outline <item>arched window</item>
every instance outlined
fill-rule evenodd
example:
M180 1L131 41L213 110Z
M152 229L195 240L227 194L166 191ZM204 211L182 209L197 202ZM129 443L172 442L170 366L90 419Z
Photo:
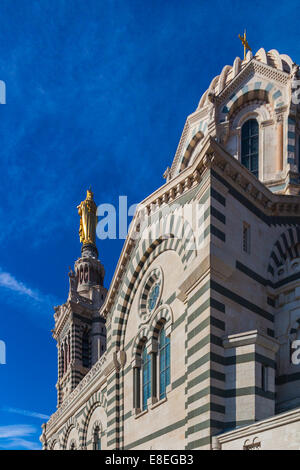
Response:
M243 124L241 134L241 163L252 173L258 178L259 162L259 128L258 123L256 119L250 119Z
M160 385L159 392L159 398L161 399L166 396L166 388L170 383L170 338L166 336L164 327L160 330L159 341L159 387Z
M100 433L100 429L97 425L94 431L93 440L93 450L101 450L101 444Z
M85 330L82 337L82 365L85 367L90 367L90 353L89 336L89 332L86 330Z
M143 350L142 357L142 398L143 410L147 410L147 401L151 394L151 358L149 354L147 353L147 349L145 345Z

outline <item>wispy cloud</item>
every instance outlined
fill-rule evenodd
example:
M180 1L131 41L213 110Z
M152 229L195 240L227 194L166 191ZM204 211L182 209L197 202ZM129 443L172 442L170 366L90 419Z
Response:
M8 407L4 407L3 406L2 411L10 413L19 414L25 416L36 418L40 419L47 420L51 417L50 416L45 414L33 411L25 410L16 408Z
M20 425L12 425L0 426L0 439L2 439L22 437L34 434L37 431L35 427L30 425L22 424Z
M56 305L60 303L58 299L52 295L43 293L38 290L27 285L23 282L19 280L12 274L3 270L0 266L0 289L1 301L5 301L8 305L12 305L17 308L22 308L22 312L26 311L31 316L45 314L49 316L49 314L52 310L54 305ZM12 292L16 295L11 295ZM22 302L19 301L21 297Z
M40 300L40 297L37 291L32 290L32 289L27 287L21 282L17 280L14 276L7 272L2 271L1 267L0 269L0 286L9 289L18 293L32 298L38 301Z
M0 448L5 449L19 449L20 447L27 450L41 450L41 445L34 441L30 441L25 439L20 438L14 439L13 439L8 442L4 443L2 446L0 441Z
M38 433L38 429L33 426L25 424L20 424L16 425L12 425L0 426L0 449L19 449L21 448L29 450L37 450L41 449L41 446L36 440L34 441L25 438L27 437L35 435Z

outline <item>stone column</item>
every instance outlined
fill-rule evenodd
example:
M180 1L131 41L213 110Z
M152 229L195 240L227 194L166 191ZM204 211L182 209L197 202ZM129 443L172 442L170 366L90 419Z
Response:
M116 450L120 449L121 444L120 427L120 409L121 401L120 392L121 394L120 385L120 375L118 370L114 367L109 364L107 368L108 369L107 374L107 395L109 398L107 408L107 414L109 417L107 423L107 450Z
M151 404L155 404L158 400L157 379L157 359L158 347L158 343L157 339L151 338L150 343L151 344L147 344L147 351L149 352L151 359Z
M141 362L142 364L141 358L137 354L132 361L131 363L133 372L133 410L134 414L137 414L141 412L141 384L140 386L141 378Z
M277 118L277 141L276 162L276 171L279 172L283 170L283 117L284 116L280 115Z
M151 398L152 404L156 402L158 400L157 393L157 354L153 352L151 352Z
M276 353L280 344L275 339L253 330L229 336L223 340L225 350L226 364L227 392L229 392L226 401L227 418L229 422L233 421L235 426L244 426L269 417L273 416L275 412L275 369Z
M136 410L140 410L140 367L134 366L133 369L133 408Z

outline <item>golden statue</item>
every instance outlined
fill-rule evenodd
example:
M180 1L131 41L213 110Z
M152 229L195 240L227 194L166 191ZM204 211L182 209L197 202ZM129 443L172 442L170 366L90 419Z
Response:
M85 201L82 201L78 207L77 205L78 213L80 216L80 225L79 232L80 242L84 244L95 244L95 240L97 220L97 207L94 201L93 197L93 193L90 188L87 192L87 195Z

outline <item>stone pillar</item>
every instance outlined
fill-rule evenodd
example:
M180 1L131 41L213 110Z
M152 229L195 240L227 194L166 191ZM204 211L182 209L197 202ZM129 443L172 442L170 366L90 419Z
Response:
M158 347L158 343L157 339L151 338L150 341L151 342L146 345L147 346L147 350L150 355L151 359L151 404L157 403L158 399L157 375L157 359Z
M133 369L133 409L139 412L141 407L140 406L140 367L134 366Z
M263 335L256 330L231 335L224 339L224 344L226 360L226 385L227 389L226 412L228 422L235 426L244 426L269 417L275 415L275 372L276 354L279 344L276 340L268 336Z
M221 450L221 445L218 439L218 437L214 436L212 438L212 450Z
M158 400L157 393L157 353L153 352L151 352L151 399L152 403L154 403Z
M121 445L120 424L120 374L114 366L109 372L107 376L107 395L108 399L107 414L108 418L107 425L107 450L119 450Z
M225 309L224 305L212 298L211 282L208 275L200 284L188 293L186 301L186 364L187 368L186 391L186 398L187 426L185 435L186 439L186 449L211 449L211 436L222 432L224 423L225 409L224 397L225 391L224 356L221 338L224 334L224 317Z
M101 346L105 347L105 326L104 319L97 315L98 312L96 312L93 317L92 321L91 330L91 367L95 364L100 357L104 351L101 350ZM104 332L101 332L103 328Z
M133 411L136 415L137 414L141 412L141 388L140 384L141 378L141 359L138 355L131 361L133 373Z
M280 115L277 118L277 141L276 162L276 171L280 173L283 169L283 117L284 116Z

